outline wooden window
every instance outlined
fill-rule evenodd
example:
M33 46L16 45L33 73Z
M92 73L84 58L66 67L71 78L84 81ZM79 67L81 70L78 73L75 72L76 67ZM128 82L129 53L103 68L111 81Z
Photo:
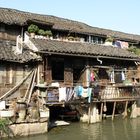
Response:
M88 42L98 44L103 44L103 39L101 37L93 36L89 36L88 41Z

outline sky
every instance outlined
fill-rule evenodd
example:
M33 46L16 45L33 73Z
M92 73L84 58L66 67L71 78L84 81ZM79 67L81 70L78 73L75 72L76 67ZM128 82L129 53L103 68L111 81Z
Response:
M140 17L139 19L140 13L140 0L0 0L0 7L17 9L23 11L31 12L36 13L56 16L69 19L78 21L83 22L91 26L96 27L118 31L124 32L126 33L139 34L140 36Z

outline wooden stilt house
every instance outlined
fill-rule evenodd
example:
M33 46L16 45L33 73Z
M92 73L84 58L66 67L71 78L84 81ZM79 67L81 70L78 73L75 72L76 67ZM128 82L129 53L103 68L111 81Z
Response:
M35 97L44 104L53 106L60 105L64 105L80 97L88 97L88 103L95 100L100 102L122 100L136 100L140 98L139 93L140 76L139 73L139 56L131 52L130 51L130 47L135 45L138 50L140 43L140 36L131 34L104 29L89 26L89 25L79 22L47 15L43 15L15 10L14 9L0 8L0 43L1 47L0 58L1 64L0 69L1 95L1 100L8 98L11 92L12 93L20 87L20 97L24 97L29 96L25 100L27 104L31 103L32 99L35 100ZM32 31L28 27L32 24L35 25L39 28L33 32L37 34L33 37L28 33ZM21 84L25 82L26 77L30 76L30 80L21 88ZM93 89L89 96L87 89L89 88ZM10 98L12 99L18 95L16 92ZM82 93L77 92L80 88L82 87ZM35 68L33 73L30 71ZM93 96L92 101L89 97Z

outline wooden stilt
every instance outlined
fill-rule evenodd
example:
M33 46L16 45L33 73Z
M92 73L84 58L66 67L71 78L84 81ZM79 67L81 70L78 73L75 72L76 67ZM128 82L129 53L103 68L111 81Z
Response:
M127 117L127 111L128 101L126 101L125 108L123 116L123 118Z
M103 107L103 102L101 103L100 116L100 121L102 121L102 117Z
M112 115L112 120L114 120L115 111L116 105L116 100L114 103Z
M90 103L88 111L88 124L90 124L91 116L91 103Z

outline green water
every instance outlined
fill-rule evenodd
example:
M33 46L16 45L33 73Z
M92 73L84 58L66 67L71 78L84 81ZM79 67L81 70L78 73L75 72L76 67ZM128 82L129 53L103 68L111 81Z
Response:
M90 124L91 125L80 123L72 123L68 126L63 126L54 128L49 131L49 133L41 135L38 135L29 137L19 138L15 138L18 140L140 140L140 118L133 119L129 119L115 118L114 122L109 119L105 120L104 119L102 123Z

